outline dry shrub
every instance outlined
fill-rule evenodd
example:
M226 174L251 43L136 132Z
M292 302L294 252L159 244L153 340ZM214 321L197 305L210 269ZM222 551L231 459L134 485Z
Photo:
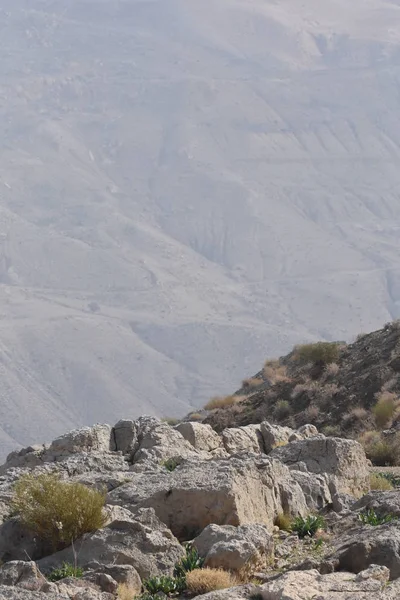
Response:
M133 600L139 596L137 595L141 592L137 588L126 583L121 583L118 587L118 600Z
M281 364L278 360L267 360L263 368L263 374L264 378L270 382L271 384L275 384L281 382L286 382L291 379L287 376L287 370L286 366Z
M334 362L327 364L324 369L324 376L327 378L336 376L339 372L340 368L338 364Z
M106 493L91 489L79 483L63 482L57 474L27 474L20 478L15 486L13 502L13 510L19 515L22 522L43 540L51 542L54 551L69 545L84 534L101 528L105 525L106 519L103 509L105 503Z
M377 473L371 473L370 478L370 486L371 490L380 491L388 491L393 489L393 485L392 484L388 479Z
M290 405L288 401L284 400L278 400L278 401L275 406L274 411L274 417L279 420L287 418L290 415L291 411Z
M171 426L174 426L180 423L181 422L180 419L171 417L165 417L161 419L161 421Z
M316 342L318 343L313 343L296 346L294 349L295 360L303 364L308 363L321 363L326 365L330 363L334 363L338 361L341 346L336 342Z
M306 421L308 423L313 424L317 419L320 413L320 411L318 407L314 405L310 405L305 411Z
M295 399L304 394L311 395L315 395L316 392L320 390L321 386L319 382L309 380L308 382L302 383L297 384L293 389L291 393L291 399Z
M395 466L399 464L400 460L400 439L399 434L389 437L383 437L381 433L377 431L368 431L360 436L359 441L363 446L367 457L371 460L374 465L379 466Z
M229 588L234 586L238 583L236 578L228 572L221 569L204 568L202 569L195 569L186 574L186 586L189 593L195 595L199 595L208 593L217 590Z
M399 404L399 400L397 395L391 392L382 392L377 395L377 402L373 409L373 413L375 417L376 425L380 428L384 428L390 424L394 416Z
M243 380L242 385L243 388L248 388L252 389L261 386L264 382L262 378L253 377L255 378L251 378Z
M280 530L290 532L291 530L292 518L288 515L284 513L278 513L278 514L275 518L274 523Z
M321 431L325 436L330 437L341 437L341 431L340 426L336 425L325 425L327 426L323 427Z
M382 392L386 391L390 391L395 387L397 386L398 382L398 377L396 376L394 377L392 377L383 384L382 388Z
M222 397L214 397L203 407L207 410L213 410L219 408L224 408L232 406L239 403L245 398L242 396L229 395Z
M203 420L203 416L200 413L196 412L198 413L193 413L189 415L189 420L192 421L201 421Z

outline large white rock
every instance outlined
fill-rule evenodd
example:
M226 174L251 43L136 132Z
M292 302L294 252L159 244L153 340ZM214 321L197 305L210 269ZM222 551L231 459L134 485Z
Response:
M244 427L232 428L227 428L222 431L222 439L225 450L230 454L237 454L243 452L264 453L263 439L260 430L260 425L249 425Z
M222 447L222 438L214 431L210 425L194 422L182 422L174 428L197 450L209 452Z

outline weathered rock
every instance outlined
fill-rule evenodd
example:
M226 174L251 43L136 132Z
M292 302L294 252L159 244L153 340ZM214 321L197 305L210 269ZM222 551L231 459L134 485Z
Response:
M335 551L330 558L338 561L339 569L357 573L366 569L372 564L384 566L390 570L390 579L396 579L400 577L400 524L395 522L384 525L378 526L369 526L357 527L341 538Z
M113 426L111 433L111 450L116 451L120 451L125 455L127 454L131 456L135 452L138 441L138 427L136 422L131 420L120 420Z
M295 470L299 463L305 463L309 472L327 475L332 493L338 492L359 495L369 490L369 471L364 451L359 443L353 440L337 438L327 438L319 436L288 444L272 451L271 456L276 458Z
M51 444L47 452L55 456L65 456L76 453L96 451L101 452L108 452L110 449L111 433L111 429L110 425L102 425L98 424L91 427L84 427L74 430L55 439Z
M209 452L222 447L222 438L214 431L210 425L194 422L182 422L174 428L197 450Z
M132 474L132 482L125 484L114 490L108 496L108 503L122 505L133 511L138 507L152 507L160 519L181 539L191 539L211 523L237 525L249 523L265 523L271 530L275 516L281 512L295 515L309 512L304 495L299 485L293 479L287 467L280 462L266 457L245 456L241 458L222 459L207 461L186 461L173 471L147 472L145 476L139 473Z
M390 491L372 491L365 495L351 506L352 510L356 511L364 509L373 509L380 516L382 516L390 514L396 517L400 517L400 495L399 490L392 490Z
M114 521L106 527L93 533L87 534L75 542L74 548L70 547L37 562L42 572L48 572L52 568L64 562L74 562L76 553L78 565L82 566L94 560L102 564L131 565L136 569L142 579L161 573L171 575L175 564L184 554L184 550L164 524L160 522L151 508L138 510L131 520Z
M224 429L221 434L224 447L228 454L235 454L245 452L264 453L264 447L263 440L260 429L260 425L248 425L243 427Z
M116 580L112 576L107 573L99 571L94 572L89 572L84 574L81 579L81 582L90 582L92 583L103 592L107 592L112 594L116 594L118 590L118 584Z
M312 438L310 437L315 437L323 434L319 434L318 430L314 425L310 424L305 424L297 429L296 432L297 433L302 436L303 439Z
M290 437L294 432L292 428L286 427L271 424L267 421L263 421L260 426L260 430L263 440L263 444L265 453L268 454L276 447L288 443Z
M138 419L138 447L134 454L133 459L133 463L144 462L155 463L159 464L167 459L177 457L182 458L199 457L199 453L180 433L177 429L173 428L166 423L154 419L150 420L142 420Z
M3 523L0 527L0 560L4 562L11 561L25 561L28 559L35 560L51 552L51 547L46 543L41 541L29 530L23 525L17 517L13 517Z
M45 577L40 572L35 562L31 561L12 561L7 563L6 563L0 567L0 585L15 586L34 591L40 591L45 583L47 583Z
M69 597L64 595L57 592L35 592L24 590L20 588L0 585L0 600L69 600ZM93 598L93 600L103 600L98 594L97 598Z
M298 483L301 488L305 498L307 506L312 510L319 510L332 502L332 499L327 479L325 475L319 475L312 473L292 469L291 472L292 479Z
M251 524L235 527L227 525L223 526L212 524L205 528L199 536L193 542L199 553L205 560L205 566L213 568L221 568L233 571L240 571L245 568L253 571L265 568L273 552L273 538L264 525L260 524Z
M119 584L126 584L132 592L134 594L139 594L142 587L142 583L139 575L136 569L131 565L121 565L115 564L103 565L96 561L92 561L84 566L84 570L95 574L104 573L110 576Z

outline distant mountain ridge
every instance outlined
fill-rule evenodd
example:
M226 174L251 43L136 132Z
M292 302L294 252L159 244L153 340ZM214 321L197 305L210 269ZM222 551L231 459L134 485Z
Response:
M226 393L258 364L261 356L285 354L296 343L320 339L350 339L360 331L371 330L400 315L400 239L398 90L400 78L400 10L397 2L366 0L297 3L292 0L200 0L77 0L51 1L4 0L0 12L2 59L0 66L0 366L0 455L38 440L48 440L80 424L111 421L116 414L182 415L215 394Z

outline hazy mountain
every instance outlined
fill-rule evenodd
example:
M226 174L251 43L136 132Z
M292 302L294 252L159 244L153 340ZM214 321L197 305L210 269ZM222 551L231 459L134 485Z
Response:
M295 342L321 337L345 339L362 330L371 329L400 314L400 3L380 0L302 0L24 0L2 0L0 14L0 374L0 445L2 454L18 444L50 439L74 425L148 413L173 416L205 402L210 395L230 390L265 357L288 351Z

